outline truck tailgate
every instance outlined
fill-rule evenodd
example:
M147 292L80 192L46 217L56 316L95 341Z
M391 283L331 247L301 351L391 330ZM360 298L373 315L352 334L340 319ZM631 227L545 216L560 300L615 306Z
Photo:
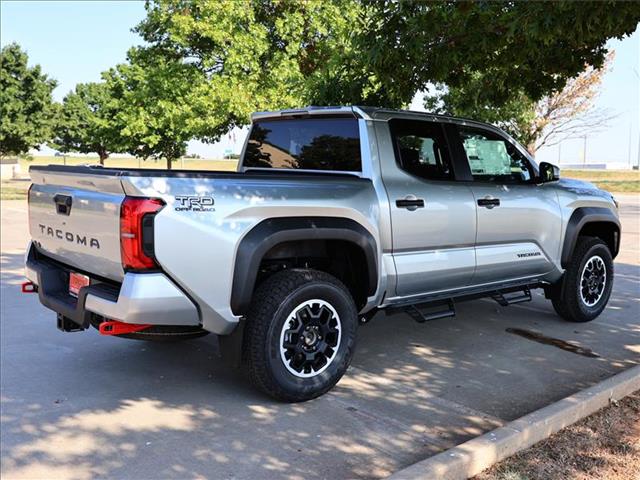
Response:
M29 195L29 224L31 236L38 250L54 259L83 271L121 282L124 275L121 261L120 240L120 207L125 195L117 172L95 174L70 172L58 167L32 167L30 171L32 183Z

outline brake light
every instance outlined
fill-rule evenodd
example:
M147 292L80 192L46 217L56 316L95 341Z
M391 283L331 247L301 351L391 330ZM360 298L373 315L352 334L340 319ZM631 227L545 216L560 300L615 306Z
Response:
M122 265L125 270L141 270L154 268L158 266L153 256L153 216L164 207L164 202L159 199L136 197L126 197L121 205L120 218L120 236Z
M34 185L35 184L31 183L28 189L27 196L27 202L28 222L29 238L33 238L32 232L31 229L31 203L30 205L31 199L31 191Z

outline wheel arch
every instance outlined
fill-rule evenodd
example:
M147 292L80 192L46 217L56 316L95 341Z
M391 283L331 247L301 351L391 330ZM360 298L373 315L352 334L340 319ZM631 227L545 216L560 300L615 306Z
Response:
M580 207L573 212L568 222L562 250L561 263L565 269L574 251L579 236L591 236L601 238L608 246L614 259L618 253L619 249L621 227L619 220L610 209L599 207Z
M378 281L378 264L377 245L374 236L361 224L351 219L339 217L280 217L264 220L251 229L240 241L236 254L233 277L230 306L235 315L244 315L247 311L257 284L262 263L267 255L284 249L288 246L302 247L322 243L335 245L346 245L361 256L365 264L360 266L365 276L361 279L367 296L375 294Z

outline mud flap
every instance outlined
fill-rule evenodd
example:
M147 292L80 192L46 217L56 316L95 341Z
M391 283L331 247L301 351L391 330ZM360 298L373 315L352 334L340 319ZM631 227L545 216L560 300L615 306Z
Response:
M243 317L230 335L218 335L219 354L223 362L233 367L238 368L243 364L243 344L245 321Z

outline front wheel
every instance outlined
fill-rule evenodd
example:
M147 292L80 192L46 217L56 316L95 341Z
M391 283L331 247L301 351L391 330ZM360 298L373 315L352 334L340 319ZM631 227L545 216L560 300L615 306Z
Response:
M337 278L320 271L295 269L280 272L267 279L257 290L246 320L244 340L244 355L248 364L251 380L259 389L276 399L291 402L305 401L323 394L333 387L347 370L355 348L356 332L358 323L356 306L348 290Z
M571 260L562 279L554 288L552 299L553 306L557 313L566 320L573 322L587 322L593 320L603 311L607 304L612 290L614 270L612 257L609 248L601 239L592 237L580 237Z

